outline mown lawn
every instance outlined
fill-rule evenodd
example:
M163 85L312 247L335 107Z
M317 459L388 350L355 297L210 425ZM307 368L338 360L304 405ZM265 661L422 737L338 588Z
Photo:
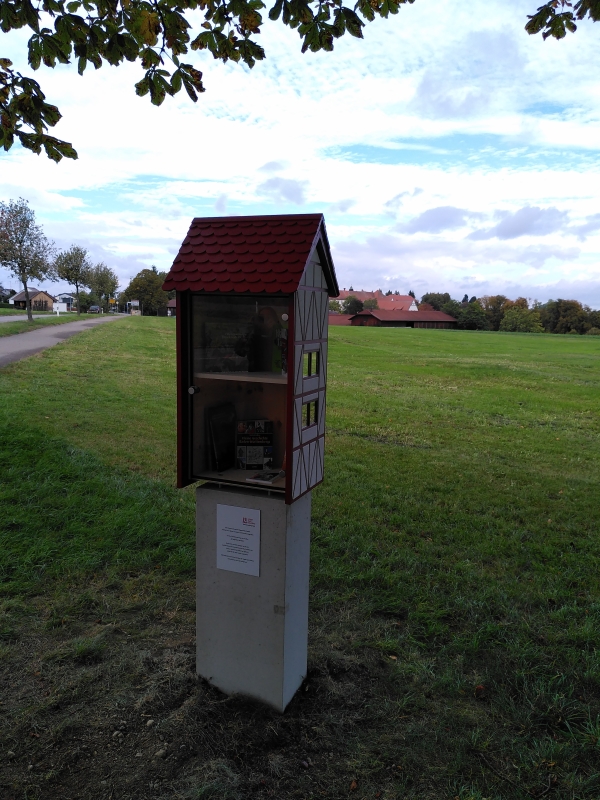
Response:
M92 317L98 316L96 315L83 314L79 316L73 314L53 315L49 312L44 318L35 318L31 321L27 320L17 320L13 322L2 322L0 325L0 337L13 335L23 333L41 328L39 326L58 325ZM12 316L11 313L6 316Z
M314 493L309 678L284 716L221 695L194 678L193 491L175 491L174 320L130 317L114 325L101 326L33 358L0 371L0 521L0 712L7 720L0 728L0 787L9 797L122 798L460 798L597 798L600 794L600 524L600 342L591 337L333 328L330 333L326 482Z
M7 316L22 315L26 314L26 310L16 308L0 308L0 316ZM51 314L54 312L44 311L35 311L32 313L36 314Z

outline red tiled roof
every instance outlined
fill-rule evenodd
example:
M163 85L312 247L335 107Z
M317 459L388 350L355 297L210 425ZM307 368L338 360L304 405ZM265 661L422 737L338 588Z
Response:
M319 243L319 258L325 273L330 297L335 297L339 293L322 213L294 215L195 218L163 285L164 290L211 292L292 293L296 291L313 248Z
M417 302L410 296L407 298L395 296L389 296L378 300L378 304L379 310L396 311L396 310L403 311L408 311L411 305Z
M353 315L353 317L371 315L382 321L398 321L421 322L457 322L455 318L441 311L411 311L397 310L392 311L388 310L375 309L373 310L365 310Z
M350 320L352 317L352 315L346 314L333 313L329 313L328 318L328 323L330 326L335 325L350 325Z
M408 310L413 303L417 304L417 302L411 295L400 295L398 294L384 295L381 290L373 291L358 290L358 291L342 289L339 295L341 302L351 295L364 302L369 299L377 299L378 309L385 310Z

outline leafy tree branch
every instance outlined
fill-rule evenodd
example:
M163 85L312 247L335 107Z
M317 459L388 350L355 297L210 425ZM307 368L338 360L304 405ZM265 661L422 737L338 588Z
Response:
M575 20L581 21L588 17L595 22L600 20L600 0L579 0L574 3L569 0L551 0L538 8L534 15L529 16L529 20L524 29L530 34L536 34L541 32L544 40L550 37L561 39L566 36L567 31L573 33L578 29Z
M153 105L161 105L167 96L172 96L184 89L193 103L204 90L201 72L184 58L194 51L208 50L217 60L241 62L251 68L267 54L257 40L264 23L263 12L266 7L262 0L0 0L0 30L5 33L29 27L28 64L35 71L42 65L51 68L76 61L80 76L90 64L97 70L105 63L115 66L127 61L140 63L145 72L134 88L139 96L149 96ZM58 108L47 101L39 83L15 70L10 59L0 57L0 146L9 151L17 139L22 146L39 154L43 150L48 157L57 162L64 158L77 159L77 153L71 144L51 136L48 132L62 118ZM358 0L352 8L344 5L342 0L276 0L267 15L270 21L278 21L299 33L302 52L332 51L335 40L347 34L361 39L366 22L398 14L400 6L415 0ZM600 0L550 0L529 17L526 32L559 39L576 30L575 20L600 20ZM198 10L204 15L200 32L192 39L189 13Z

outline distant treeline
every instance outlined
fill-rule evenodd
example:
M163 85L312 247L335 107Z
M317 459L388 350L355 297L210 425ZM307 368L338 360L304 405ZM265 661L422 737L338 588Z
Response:
M447 293L427 293L421 298L420 309L425 305L449 314L458 320L458 327L463 329L517 332L600 335L600 311L592 309L575 300L550 300L545 303L534 301L531 305L526 298L521 297L513 301L503 295L484 296L479 298L465 296L461 302L454 299Z

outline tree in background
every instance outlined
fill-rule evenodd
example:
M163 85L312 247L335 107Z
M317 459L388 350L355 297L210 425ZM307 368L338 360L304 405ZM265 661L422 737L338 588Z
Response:
M487 317L490 330L495 331L499 330L505 311L505 304L508 300L507 296L501 295L486 296L482 297L479 301L485 312Z
M435 310L440 310L443 312L452 316L458 320L460 315L463 310L463 305L457 301L450 298L448 301L444 302L440 308Z
M499 331L512 332L535 333L543 333L544 329L542 325L539 312L535 309L524 308L515 304L507 309L499 326Z
M588 321L589 325L593 328L600 328L600 310L594 310L586 306L583 307L587 312ZM587 332L589 333L589 329Z
M342 313L342 306L339 300L337 299L333 299L329 300L329 311L331 312Z
M408 295L409 297L410 295L413 299L417 299L416 298L415 294L413 290L409 290Z
M590 319L590 314L595 314L592 310L575 300L565 300L559 299L555 301L551 300L544 304L537 307L545 330L551 333L573 333L584 334L594 323L594 318Z
M508 310L509 308L516 307L526 310L529 308L529 301L523 297L518 297L515 301L507 300L505 304L505 309Z
M80 288L89 287L90 274L92 267L91 263L88 258L87 250L76 245L72 245L69 249L61 252L57 255L54 264L57 277L70 285L75 287L77 302L77 312L79 316L81 312L80 295Z
M434 310L438 311L442 310L443 305L450 302L451 298L450 294L446 292L447 293L427 293L422 296L421 303L426 303L431 306Z
M542 332L539 327L549 333L568 333L585 334L592 328L600 328L600 310L594 310L574 300L551 300L544 304L535 301L530 309L528 298L520 297L513 301L503 295L484 296L479 300L473 297L468 301L466 294L462 302L452 299L449 293L425 293L421 299L421 308L426 304L457 319L459 328L470 330L492 330L534 332Z
M139 300L142 306L143 315L152 315L156 314L160 308L165 308L169 299L169 294L161 289L166 277L166 272L158 272L155 266L149 269L144 269L137 274L132 280L129 285L119 296L119 302L124 303L131 300Z
M361 301L353 295L349 295L343 302L342 306L345 314L356 314L363 310L364 306L362 301Z
M81 308L81 312L86 313L88 312L90 307L95 305L98 306L101 304L101 300L95 293L91 292L86 292L82 290L79 294L79 305Z
M104 306L103 299L107 307L110 298L114 296L119 286L119 280L115 271L102 262L100 262L90 269L88 285L92 291L99 299L99 304Z
M465 303L461 303L459 312L456 316L458 323L458 328L465 330L489 330L489 325L486 313L480 303L476 300Z
M377 299L375 298L369 298L364 301L363 305L363 309L366 310L372 310L377 309L379 308Z
M7 203L0 202L0 266L5 268L22 283L25 294L27 315L29 322L33 320L29 290L30 281L49 280L56 280L53 265L53 254L54 244L45 237L42 227L35 223L35 213L24 198L16 201L11 200Z

